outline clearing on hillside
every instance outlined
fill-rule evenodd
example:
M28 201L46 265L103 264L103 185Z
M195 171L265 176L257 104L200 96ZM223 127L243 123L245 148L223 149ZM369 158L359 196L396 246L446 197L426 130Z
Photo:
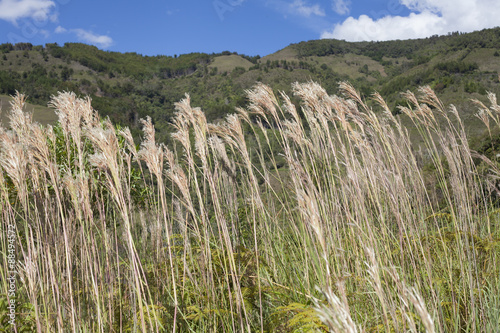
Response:
M227 72L231 72L237 67L241 67L247 70L254 65L251 62L238 55L222 55L224 56L215 57L212 63L207 67L212 68L216 67L219 73Z

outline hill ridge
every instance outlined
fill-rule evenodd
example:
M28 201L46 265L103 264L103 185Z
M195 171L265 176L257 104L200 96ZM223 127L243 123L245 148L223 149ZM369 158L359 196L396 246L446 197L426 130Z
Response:
M367 98L374 91L381 91L395 112L400 101L399 92L422 85L429 85L440 93L445 102L466 103L471 98L485 98L486 91L499 92L497 71L500 66L500 27L469 33L454 33L422 39L375 42L349 42L338 40L315 40L293 44L265 57L244 55L227 51L216 54L193 53L176 56L145 56L132 52L123 53L100 50L94 46L78 43L66 43L62 47L53 42L40 47L26 43L0 44L0 94L12 94L17 90L27 94L31 103L45 106L51 95L63 90L91 96L96 109L116 122L138 129L138 119L150 115L159 131L167 133L170 121L175 111L174 103L181 99L186 92L190 93L194 105L200 106L211 120L220 118L246 103L244 91L259 81L269 85L274 89L289 92L291 82L319 81L331 95L337 93L338 81L349 81ZM464 112L473 113L472 106L466 106ZM161 139L168 140L168 134Z

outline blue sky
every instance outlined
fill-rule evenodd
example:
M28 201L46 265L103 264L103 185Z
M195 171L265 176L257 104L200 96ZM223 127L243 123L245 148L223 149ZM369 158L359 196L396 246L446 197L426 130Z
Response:
M220 52L226 50L252 55L268 55L292 43L319 38L334 38L352 41L419 38L456 31L467 32L500 25L500 0L206 0L162 1L146 0L142 1L72 0L0 0L0 43L30 42L35 45L56 42L61 45L67 42L81 42L94 45L105 50L124 52L135 52L146 55L170 55L197 52Z

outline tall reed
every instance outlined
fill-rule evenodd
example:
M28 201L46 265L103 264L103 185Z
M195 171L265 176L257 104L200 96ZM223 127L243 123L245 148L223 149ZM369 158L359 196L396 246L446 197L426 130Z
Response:
M340 96L331 96L315 82L293 84L293 92L301 105L294 104L291 98L260 83L246 93L250 104L216 124L208 124L202 109L192 107L189 95L176 104L174 143L168 147L155 141L155 126L149 117L143 121L144 138L137 147L129 130L100 119L89 98L82 99L71 93L59 93L50 103L60 117L57 125L44 127L32 122L29 114L23 111L25 98L20 94L14 96L8 126L0 127L0 237L2 290L0 324L8 328L9 277L8 230L15 225L16 307L15 318L17 330L72 332L185 332L320 331L349 332L413 331L441 332L486 331L498 325L499 283L499 246L498 211L486 187L500 172L497 163L470 150L465 124L454 106L445 107L429 87L403 93L408 103L400 109L404 116L394 116L381 95L375 93L368 104L348 82L340 83ZM491 108L478 101L478 118L484 122L490 136L500 124L495 95L489 93ZM400 118L405 117L418 132L419 140L413 140ZM490 173L486 180L476 165L481 162Z

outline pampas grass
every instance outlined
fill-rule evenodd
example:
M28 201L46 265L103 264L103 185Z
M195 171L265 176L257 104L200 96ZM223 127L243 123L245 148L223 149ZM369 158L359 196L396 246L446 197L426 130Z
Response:
M44 332L233 332L273 331L396 332L482 332L498 325L497 307L500 303L498 215L475 161L484 162L492 177L498 177L500 170L490 159L471 151L463 122L455 106L444 106L429 87L403 93L409 104L399 108L420 134L418 147L398 117L393 115L380 93L371 96L373 107L347 82L340 83L340 96L330 96L320 85L310 82L293 84L293 94L302 101L299 107L286 95L260 83L246 93L250 103L216 124L208 124L202 110L192 106L188 95L176 105L174 143L168 147L155 141L155 127L149 117L142 121L144 137L138 149L129 130L100 119L89 100L63 91L49 102L60 118L56 127L35 125L23 110L25 96L17 94L11 106L10 128L0 128L0 241L3 300L8 291L7 229L16 225L16 329ZM499 109L494 94L489 94L490 108L477 100L478 114L490 135L499 124Z

